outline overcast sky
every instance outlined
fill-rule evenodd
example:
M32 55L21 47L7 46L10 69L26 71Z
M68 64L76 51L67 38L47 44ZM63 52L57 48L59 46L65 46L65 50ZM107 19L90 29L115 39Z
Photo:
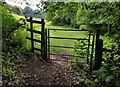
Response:
M12 5L16 5L22 8L23 9L27 6L29 6L24 3L27 2L31 5L29 7L33 9L34 10L38 9L37 8L36 4L40 3L41 0L9 0L5 0L6 2L7 3ZM61 2L66 1L71 2L75 1L76 2L84 2L88 1L93 2L119 2L120 0L42 0L43 1L50 1L55 2L56 1Z
M26 6L29 6L25 4L25 2L29 3L31 5L29 7L33 9L34 10L38 9L37 8L36 4L40 3L41 0L5 0L7 4L13 5L14 6L15 5L21 7L23 10Z

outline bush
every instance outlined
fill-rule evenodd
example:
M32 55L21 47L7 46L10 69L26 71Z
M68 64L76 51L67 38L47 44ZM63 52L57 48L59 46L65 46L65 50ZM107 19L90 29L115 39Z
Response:
M90 86L91 84L91 82L89 70L90 67L88 63L87 65L87 56L88 50L87 52L88 45L88 41L83 40L85 41L81 40L77 42L76 42L74 46L74 52L76 56L80 56L78 57L76 57L72 59L71 63L71 67L75 69L77 72L76 79L77 83L81 85L82 86Z
M25 30L26 25L25 24L23 20L23 22L19 22L21 21L14 18L16 17L14 17L6 6L7 5L3 5L1 6L2 8L2 13L3 11L2 16L3 21L2 32L3 30L2 35L2 62L3 66L2 66L3 86L10 85L8 86L13 85L18 85L19 80L19 76L17 74L16 76L16 71L15 62L20 59L22 52L23 54L26 50L27 45L26 40L26 36L27 34Z
M115 38L110 38L105 36L103 37L102 38L104 42L104 46L103 47L108 49L112 49L112 50L111 54L110 52L103 52L103 54L102 67L98 70L92 72L94 73L91 73L89 69L90 69L90 68L89 64L86 64L86 59L82 58L78 57L80 58L74 58L71 63L71 66L77 71L76 80L80 85L89 87L90 86L97 87L101 86L106 87L119 87L120 85L120 60L120 56L118 48L118 42L117 44ZM75 54L78 56L85 56L86 54L86 50L81 48L86 48L87 46L87 42L83 41L81 41L75 44ZM93 67L94 65L94 60L93 62ZM77 50L80 49L82 50Z
M3 84L4 86L9 85L9 86L12 85L19 85L19 78L20 78L16 73L16 69L17 69L15 65L15 62L18 60L20 60L20 56L22 51L21 47L17 47L15 48L9 47L11 48L7 51L2 53L2 77L3 75L2 81L3 79Z

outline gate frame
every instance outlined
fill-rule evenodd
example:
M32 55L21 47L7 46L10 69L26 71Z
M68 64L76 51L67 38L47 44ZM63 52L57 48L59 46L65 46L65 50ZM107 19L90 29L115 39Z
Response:
M27 31L31 32L31 39L30 37L26 37L26 39L31 40L31 47L33 54L34 52L34 50L40 51L41 53L42 59L47 61L48 60L47 57L47 49L46 51L47 47L47 38L46 40L47 36L47 30L45 28L45 24L44 19L41 19L41 21L33 20L33 19L31 16L28 20L27 18L27 22L30 22L30 29L27 29ZM41 24L41 31L33 30L33 23ZM41 40L34 39L33 37L33 33L41 34ZM40 43L41 43L41 49L35 48L34 45L34 41Z
M30 22L30 29L28 29L26 30L31 32L31 38L29 37L25 37L29 40L31 40L31 46L33 54L35 49L36 50L37 50L41 52L42 59L46 61L48 61L49 58L50 60L50 38L64 39L68 39L81 40L88 40L87 59L87 63L91 64L90 65L90 72L91 72L94 70L92 69L95 68L95 70L97 70L101 67L102 63L101 65L102 60L103 44L103 40L102 40L98 37L100 37L100 31L97 27L101 26L101 24L92 24L92 26L95 26L93 30L92 49L90 57L90 60L89 57L90 41L90 37L91 33L90 30L86 30L70 29L45 29L45 24L44 19L41 19L41 21L33 20L33 19L31 16L28 20L27 18L27 22ZM88 31L89 33L89 39L76 38L72 38L56 37L50 37L50 30L54 30L67 31ZM36 23L41 24L41 31L33 30L33 23ZM34 39L33 37L33 33L41 34L41 40ZM34 47L34 41L37 42L41 43L41 49L39 49ZM94 47L94 43L95 45L95 67L94 67L93 66L93 59ZM71 56L75 56L73 55L68 55ZM96 36L96 41L95 39ZM68 48L70 47L65 47Z
M48 37L48 50L47 48L48 52L48 59L50 59L50 54L51 56L50 50L50 46L51 48L50 43L50 38L62 39L66 39L79 40L88 40L88 44L87 53L87 57L86 55L87 59L87 62L86 62L88 65L90 58L89 60L89 56L90 52L89 53L90 45L90 39L91 31L90 30L86 30L72 29L49 29L48 27L47 31L48 29L47 35L48 33L47 39ZM88 39L80 38L72 38L58 37L50 37L50 30L63 31L88 31ZM58 46L54 46L56 47L60 48L58 47L65 48L74 48L72 47ZM78 57L82 57L82 56L68 55L64 55L67 56L71 56ZM51 55L55 55L57 54L53 54ZM84 56L83 58L85 58Z

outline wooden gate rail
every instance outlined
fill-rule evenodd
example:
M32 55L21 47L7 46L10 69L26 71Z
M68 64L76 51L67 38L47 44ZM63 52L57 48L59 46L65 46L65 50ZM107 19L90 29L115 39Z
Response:
M53 47L64 48L69 48L73 49L75 47L69 46L52 46L52 45L49 47ZM87 49L85 48L79 48L82 49Z
M32 33L42 34L42 32L35 30L31 31L31 29L27 29L27 31L34 32Z
M41 52L42 52L42 50L38 48L33 47L35 48L33 49Z
M90 33L90 30L85 30L73 29L48 29L51 30L57 31L55 30L60 31L89 31Z
M44 24L43 25L45 24L44 19L41 19L41 21L33 20L31 20L32 18L31 16L30 19L27 19L27 22L31 22L32 21L32 23Z
M43 42L37 39L33 39L33 41L40 43L41 43ZM27 37L26 38L30 40L32 39L28 37Z
M62 39L66 39L75 40L79 40L77 41L82 40L87 40L89 39L81 38L71 38L59 37L49 37L49 38Z
M71 56L75 57L86 58L85 56L81 56L73 55L69 55L57 53L49 53L52 55L56 55L67 56Z
M71 49L75 48L71 46L72 47L68 46L52 46L50 47L54 47L65 48L73 48Z

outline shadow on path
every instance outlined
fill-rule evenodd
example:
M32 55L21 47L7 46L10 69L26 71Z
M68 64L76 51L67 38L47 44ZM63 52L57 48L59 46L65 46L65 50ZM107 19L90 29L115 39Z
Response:
M32 85L36 86L41 85L66 85L68 86L73 85L77 85L74 78L75 77L74 72L70 67L68 62L62 61L53 61L51 60L48 62L43 61L40 57L34 55L30 56L26 55L23 55L21 59L21 60L16 63L17 67L17 71L20 76L22 77L20 81L21 85ZM52 57L56 57L58 56L54 56Z

